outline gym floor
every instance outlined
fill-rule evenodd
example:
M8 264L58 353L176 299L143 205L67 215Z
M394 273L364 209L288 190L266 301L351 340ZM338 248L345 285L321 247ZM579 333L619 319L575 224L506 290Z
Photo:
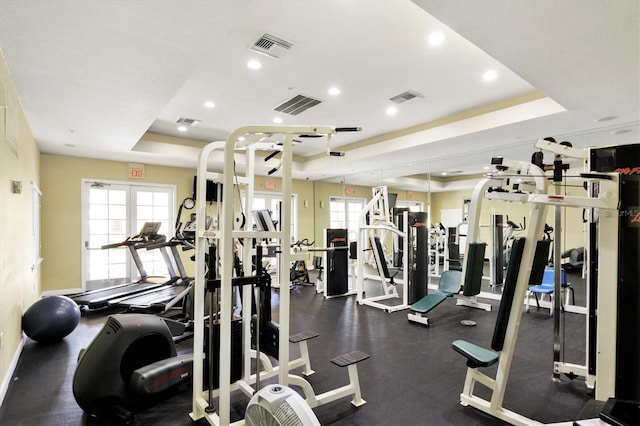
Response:
M370 354L370 358L358 364L362 395L368 403L355 409L347 398L313 409L322 425L504 425L501 421L458 403L466 371L466 361L451 348L451 341L463 339L488 347L495 323L498 301L490 301L495 306L492 312L456 306L454 299L449 299L429 313L430 327L407 322L407 310L389 314L371 307L357 305L355 296L327 299L316 294L314 287L296 287L291 290L291 333L316 330L321 336L308 341L312 365L316 373L308 378L318 394L349 383L347 371L330 363L331 358L357 349ZM87 346L102 326L108 313L85 313L77 329L59 343L46 345L27 340L0 411L0 425L107 425L116 423L89 417L77 406L72 393L72 380L79 351ZM583 381L564 378L557 383L552 380L553 350L553 319L547 310L533 307L530 313L523 314L515 357L503 406L544 423L573 421L592 396ZM191 393L189 385L183 385L172 395L152 407L136 413L134 425L191 425L190 413ZM565 361L584 364L585 320L583 315L568 313L563 314ZM248 399L241 395L233 397L232 420L241 418ZM584 292L582 280L574 273L568 277L576 289L576 296ZM190 341L179 345L179 352L190 351ZM461 320L474 320L478 325L471 327L462 325ZM367 285L372 291L380 285L370 281ZM277 308L278 294L276 290L273 295L274 308ZM298 356L296 347L292 347L292 356ZM495 375L495 366L487 371ZM312 281L317 274L311 271Z

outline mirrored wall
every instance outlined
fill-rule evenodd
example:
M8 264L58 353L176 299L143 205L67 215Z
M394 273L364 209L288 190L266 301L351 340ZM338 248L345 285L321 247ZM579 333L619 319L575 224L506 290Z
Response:
M437 284L438 274L447 267L450 254L447 248L449 243L457 243L463 247L468 207L475 185L488 173L492 172L492 159L496 157L530 162L533 154L540 151L535 145L535 140L520 140L489 147L482 147L472 152L461 152L453 156L438 156L436 148L423 159L416 158L415 162L393 167L381 165L380 169L319 181L314 185L321 193L315 196L322 200L323 191L344 194L345 198L371 199L371 185L387 186L389 192L396 194L399 202L421 204L428 213L431 226L429 258L432 285ZM526 235L531 205L484 199L479 219L480 239L488 244L482 286L483 296L500 298L504 275L497 272L499 267L504 268L508 261L509 251L514 238ZM566 282L571 285L570 297L565 298L569 310L584 311L586 295L584 262L587 254L584 248L588 246L588 215L584 208L558 208L557 216L554 206L547 211L545 238L560 242L561 262L566 273ZM552 136L559 142L569 141L577 150L597 146L640 143L638 122L575 134L557 136L541 134L541 138ZM569 167L560 183L552 185L549 191L557 194L587 196L580 175L586 165L584 160L566 157L562 159ZM544 154L544 164L552 164L555 156L548 152ZM553 248L549 250L549 266L553 267L555 252ZM500 232L496 232L496 224L500 225ZM535 305L536 301L532 296L531 303ZM462 248L460 255L465 256Z

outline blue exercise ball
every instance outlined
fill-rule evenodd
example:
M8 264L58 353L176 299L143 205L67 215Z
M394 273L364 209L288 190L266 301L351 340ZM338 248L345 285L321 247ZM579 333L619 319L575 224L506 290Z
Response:
M51 296L40 299L27 309L22 318L22 328L26 335L37 342L46 343L55 342L61 340L73 331L79 323L81 315L79 306L71 299L65 296Z

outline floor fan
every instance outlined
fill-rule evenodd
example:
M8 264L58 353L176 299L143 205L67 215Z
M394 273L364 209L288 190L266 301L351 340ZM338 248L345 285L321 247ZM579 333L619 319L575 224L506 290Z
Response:
M266 386L255 394L251 399L247 407L245 415L245 424L249 426L321 426L313 411L302 397L290 388L276 384Z

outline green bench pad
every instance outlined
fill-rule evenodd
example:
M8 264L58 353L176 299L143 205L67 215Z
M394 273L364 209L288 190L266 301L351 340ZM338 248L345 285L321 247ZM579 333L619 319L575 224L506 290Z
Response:
M354 364L369 358L371 356L361 351L354 351L349 353L341 355L330 360L332 363L340 367L344 367L349 365Z
M318 333L314 331L304 331L306 332L301 332L290 336L289 338L289 342L294 343L298 343L302 341L308 340L319 336L319 333Z
M417 302L411 305L410 308L413 312L422 313L426 313L428 312L443 302L448 297L452 296L452 294L438 290L437 290L432 293L428 294Z
M402 271L402 268L391 267L387 267L387 269L389 273L389 277L385 277L387 278L391 278L394 277Z
M452 343L453 349L467 358L467 365L472 368L487 367L492 365L497 362L499 358L499 354L491 350L486 349L466 341L462 340L457 340Z

